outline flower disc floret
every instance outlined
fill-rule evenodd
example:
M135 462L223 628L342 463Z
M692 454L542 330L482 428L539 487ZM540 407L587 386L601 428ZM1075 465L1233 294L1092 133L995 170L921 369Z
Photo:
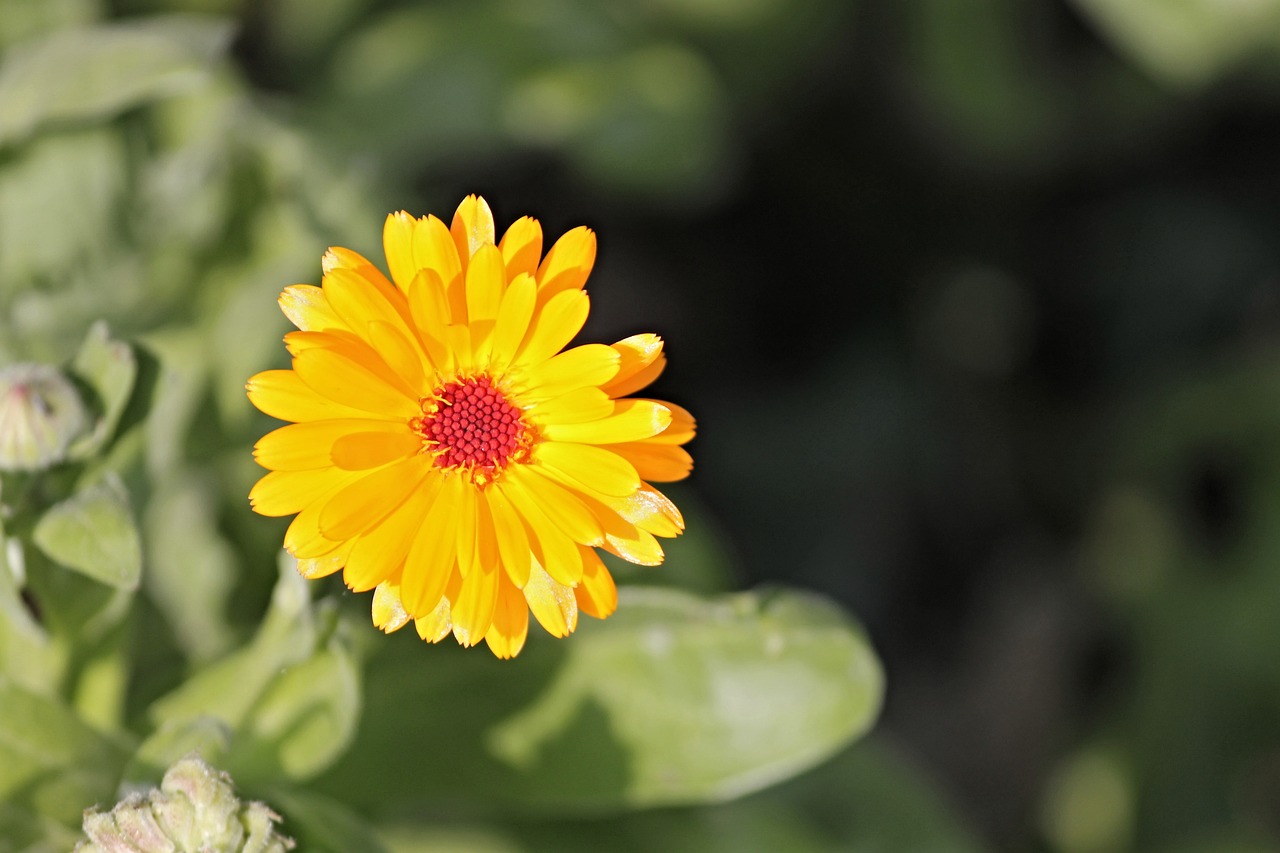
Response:
M423 400L423 415L410 423L413 429L422 435L425 449L435 456L435 463L439 468L468 470L477 484L489 482L511 462L525 459L532 438L530 429L524 422L521 410L509 401L488 376L482 376L451 381L437 388L431 397Z

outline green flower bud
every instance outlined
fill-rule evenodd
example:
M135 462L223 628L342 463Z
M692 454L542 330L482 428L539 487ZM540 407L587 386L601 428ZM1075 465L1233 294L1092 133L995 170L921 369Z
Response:
M89 839L76 847L77 853L203 853L210 851L233 853L284 853L295 848L292 840L275 832L275 823L281 818L260 802L242 803L235 795L230 776L212 768L197 757L192 756L180 760L167 771L158 790L154 789L145 795L133 794L106 814L90 810L85 813L83 828Z
M87 414L80 396L73 384L58 370L50 366L37 364L15 364L0 369L0 470L34 471L46 468L64 459L69 444L87 428Z

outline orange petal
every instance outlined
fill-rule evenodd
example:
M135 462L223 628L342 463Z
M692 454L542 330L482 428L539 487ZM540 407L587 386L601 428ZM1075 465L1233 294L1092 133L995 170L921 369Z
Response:
M617 587L610 573L594 550L583 547L582 552L584 569L582 581L575 589L575 597L580 610L590 616L601 619L606 618L617 609Z
M416 618L425 617L435 610L444 593L451 574L456 571L457 547L455 526L464 487L469 487L460 476L439 476L439 490L426 513L407 556L401 583L402 600L407 611Z
M463 579L459 594L452 602L451 610L454 636L461 645L468 647L475 645L484 639L492 623L498 596L499 585L503 574L499 566L479 566Z
M585 386L598 385L612 377L617 369L618 354L612 348L599 344L585 344L565 351L527 370L517 384L523 398L532 403L557 397Z
M528 578L531 557L529 540L524 525L513 506L499 488L488 487L482 493L487 503L502 564L513 584L517 587L523 587Z
M623 397L632 394L651 383L662 371L665 366L666 360L662 354L663 342L657 335L647 333L631 336L611 346L620 353L620 365L618 374L602 388L612 397Z
M537 274L541 302L563 291L582 289L592 269L596 255L596 234L586 226L579 226L562 235L552 247L541 264Z
M652 440L609 445L601 445L626 459L633 464L642 479L654 482L672 482L686 478L692 470L693 460L689 453L679 446L654 443Z
M526 640L529 620L529 607L521 591L514 586L506 576L502 575L499 580L498 595L490 626L486 634L485 639L492 653L500 659L514 658L522 649Z
M321 288L310 285L298 284L284 288L277 302L285 316L300 330L318 331L331 328L346 329L346 325L333 310Z
M642 484L634 466L615 453L597 446L550 441L543 441L534 449L533 458L540 465L552 470L562 482L564 477L569 478L569 485L579 484L605 495L623 497L633 494Z
M414 254L414 237L416 229L416 220L405 211L389 214L384 224L383 239L384 251L392 278L396 285L404 291L408 289L418 269Z

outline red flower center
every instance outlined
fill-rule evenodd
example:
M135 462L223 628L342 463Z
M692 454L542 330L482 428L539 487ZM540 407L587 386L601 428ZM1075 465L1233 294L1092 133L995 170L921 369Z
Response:
M520 456L527 446L528 429L523 421L521 410L514 405L496 388L487 375L450 382L436 389L433 397L425 400L423 416L414 420L411 426L422 435L426 449L436 455L436 466L444 468L473 468L476 472L490 475L504 468L509 461Z

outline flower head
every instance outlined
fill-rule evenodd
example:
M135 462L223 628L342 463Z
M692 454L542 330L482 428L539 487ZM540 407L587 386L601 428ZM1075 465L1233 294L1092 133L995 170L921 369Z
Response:
M683 479L693 464L683 446L695 434L692 415L672 403L626 397L653 382L666 364L658 336L639 334L611 345L587 344L565 349L587 319L589 300L583 288L595 259L595 235L584 226L569 231L542 257L542 231L536 219L520 218L498 241L490 208L482 198L467 196L448 227L433 215L415 219L403 212L387 217L383 238L390 278L350 249L331 248L323 258L323 286L295 285L284 289L279 304L298 330L285 336L293 368L259 373L248 382L249 399L263 412L291 423L264 436L254 448L257 462L270 470L249 494L254 510L271 517L295 514L284 541L308 578L340 571L353 591L373 590L373 621L389 633L413 620L421 638L435 643L451 633L465 647L485 640L498 657L514 657L525 643L530 612L549 633L563 637L574 630L579 610L603 619L616 609L616 587L596 548L646 566L664 559L657 537L674 537L684 528L680 512L651 482Z

